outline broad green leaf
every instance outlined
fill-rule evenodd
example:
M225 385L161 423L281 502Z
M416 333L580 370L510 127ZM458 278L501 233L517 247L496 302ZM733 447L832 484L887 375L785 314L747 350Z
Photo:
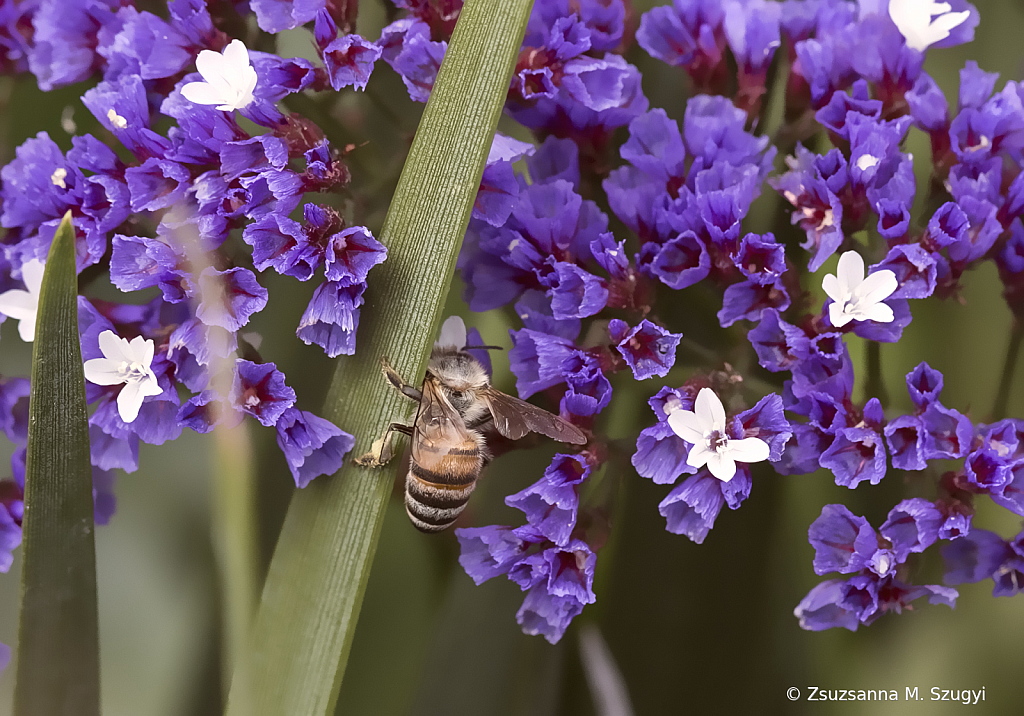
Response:
M24 504L21 600L14 716L91 716L99 714L99 653L92 482L84 377L78 329L75 233L68 211L56 233L46 263L38 307L31 376L27 465Z
M386 354L399 372L412 382L419 382L438 326L456 262L533 0L468 0L463 8L400 179L381 234L389 252L387 261L373 272L362 312L357 357L341 361L327 396L326 416L358 438L352 455L364 453L390 421L406 419L412 405L383 381L378 358ZM271 563L248 649L234 676L226 710L229 716L320 716L333 713L386 506L400 461L396 459L384 470L357 468L350 460L336 476L317 479L293 498Z

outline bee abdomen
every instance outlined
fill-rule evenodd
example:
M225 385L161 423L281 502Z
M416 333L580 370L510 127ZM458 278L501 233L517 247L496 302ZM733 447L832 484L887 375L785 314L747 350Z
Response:
M477 473L466 475L464 480L457 483L450 482L443 483L435 476L428 480L426 476L431 476L430 472L414 465L407 475L405 494L405 504L407 513L415 528L425 532L440 532L451 526L462 511L475 487Z

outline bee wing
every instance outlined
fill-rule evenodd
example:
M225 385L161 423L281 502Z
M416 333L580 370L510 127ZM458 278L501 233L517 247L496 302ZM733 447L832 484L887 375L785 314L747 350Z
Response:
M463 448L466 443L475 442L466 428L462 417L439 392L434 381L429 378L424 381L422 392L423 396L414 426L414 436L412 442L412 460L429 471L453 450Z
M561 442L582 445L587 442L586 436L578 427L547 411L521 400L488 387L480 394L491 413L495 427L500 434L512 440L518 440L531 431L539 433Z

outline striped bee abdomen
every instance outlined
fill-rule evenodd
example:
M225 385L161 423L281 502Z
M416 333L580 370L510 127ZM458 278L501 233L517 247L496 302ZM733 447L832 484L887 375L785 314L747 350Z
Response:
M406 478L405 491L405 503L407 514L416 528L424 532L440 532L451 526L464 508L474 488L483 465L483 458L475 442L467 442L458 448L452 449L431 469L427 469L413 461Z

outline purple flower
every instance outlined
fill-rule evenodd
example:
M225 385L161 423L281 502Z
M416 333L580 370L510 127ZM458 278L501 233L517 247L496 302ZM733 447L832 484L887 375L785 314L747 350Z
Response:
M972 583L991 578L994 582L993 596L1013 596L1020 592L1024 581L1024 542L1019 534L1012 542L1005 541L996 534L986 530L974 529L966 536L942 546L942 555L946 563L944 581L948 584Z
M790 305L790 296L780 280L766 285L750 279L730 285L723 294L723 306L716 316L724 329L739 320L758 320L765 310L785 311Z
M120 290L128 292L156 286L160 288L166 301L176 303L193 296L196 288L186 267L186 259L167 244L155 239L114 235L112 242L112 252L110 260L110 281Z
M212 390L205 390L192 397L182 405L177 414L177 420L181 425L201 434L210 433L217 425L226 424L231 426L240 422L243 417L241 413L235 411Z
M22 543L22 523L24 512L24 499L22 487L12 480L5 480L0 483L0 572L8 572L13 562L13 551Z
M328 281L347 281L353 283L365 283L369 269L385 260L387 253L386 247L375 239L367 228L362 226L354 226L345 229L327 238L325 257L326 269L325 274Z
M478 585L494 577L507 574L510 568L523 554L530 545L509 527L499 526L489 526L480 528L460 528L455 531L461 547L459 560L460 564L473 581Z
M517 620L526 634L541 634L552 644L557 643L573 618L581 612L584 606L596 600L592 588L596 556L585 543L579 540L572 540L564 547L551 547L521 562L510 570L509 578L518 583L523 590L529 590L522 606L517 614Z
M820 516L811 524L808 535L811 546L815 548L814 568L815 574L822 575L832 572L852 573L871 566L879 576L888 576L894 572L897 561L890 550L881 550L877 534L865 518L853 515L845 506L833 504L824 506Z
M251 6L256 15L257 23L263 31L276 34L276 33L302 25L313 20L316 16L318 11L325 7L326 0L251 0Z
M252 271L239 267L221 271L209 266L200 274L199 281L200 290L203 300L196 309L196 317L208 326L219 326L233 332L246 325L252 315L262 310L267 303L268 291L260 285Z
M590 467L583 456L558 454L537 483L505 499L506 504L524 512L528 522L537 532L557 545L566 546L576 523L579 500L578 487L590 476Z
M836 484L853 489L861 482L866 480L877 485L886 474L886 459L885 446L882 435L878 431L864 427L849 427L841 430L832 443L820 456L820 465L834 473Z
M677 410L694 410L694 396L665 386L654 396L648 402L658 419L656 424L642 430L637 440L637 449L631 460L639 475L651 479L656 484L673 484L681 474L693 474L698 470L686 462L689 450L687 445L668 424L667 417Z
M659 505L659 512L667 519L666 530L675 534L683 534L697 544L701 544L714 525L715 520L725 503L721 482L704 470L680 483ZM749 475L742 465L731 482L743 482L745 472L749 482Z
M509 331L514 345L509 354L510 368L517 379L517 391L520 397L525 399L539 391L564 382L566 377L562 369L564 362L570 358L575 348L570 339L525 328L518 331Z
M365 89L375 62L381 55L381 49L375 44L365 40L358 35L353 34L334 39L322 52L332 89L338 91L345 87L352 86L358 89Z
M674 334L645 319L635 327L631 328L621 320L613 319L608 326L611 339L633 373L635 379L642 380L655 376L664 377L671 369L675 360L675 353L683 334Z
M683 289L695 284L704 279L709 274L711 265L710 257L704 244L692 231L685 231L660 246L649 267L650 272L672 289Z
M365 283L351 284L345 282L325 281L315 291L300 321L296 334L306 345L315 344L321 346L330 358L343 354L350 355L355 352L355 336L359 319L359 308L363 302L363 293L366 287Z
M963 457L970 445L973 435L973 425L969 419L954 409L946 408L936 400L928 405L921 417L926 433L924 451L925 459L953 459Z
M891 510L886 520L878 531L894 546L897 562L903 562L910 553L920 553L938 540L939 529L945 518L934 504L921 498L913 498L902 501Z
M338 428L332 423L309 412L288 408L281 415L276 424L278 444L284 454L297 487L303 488L316 476L334 474L341 467L344 457L354 446L354 437Z
M257 364L247 360L239 359L235 361L235 369L229 399L234 408L255 418L265 426L274 426L294 403L296 396L294 390L285 384L285 377L273 363Z
M759 324L748 332L748 338L758 356L760 365L769 371L776 372L788 370L807 357L810 351L810 340L804 331L782 320L777 309L768 308L761 312Z
M560 408L561 412L586 417L595 415L605 408L610 401L612 392L611 385L601 370L599 362L594 356L577 350L563 362L562 368L566 376L567 390L561 401Z
M878 534L864 518L856 516L842 505L827 505L809 530L809 538L816 551L814 566L816 573L823 574L834 571L855 575L847 580L830 580L817 585L794 611L804 629L819 630L840 626L854 631L859 624L870 624L887 611L899 612L911 602L926 595L931 603L942 603L953 608L957 595L956 590L934 585L915 586L903 583L896 578L897 567L912 553L920 552L936 541L943 515L925 499L904 500L891 511Z
M886 425L883 432L891 457L894 468L902 470L923 470L927 465L925 457L925 429L919 417L906 415L896 417Z

